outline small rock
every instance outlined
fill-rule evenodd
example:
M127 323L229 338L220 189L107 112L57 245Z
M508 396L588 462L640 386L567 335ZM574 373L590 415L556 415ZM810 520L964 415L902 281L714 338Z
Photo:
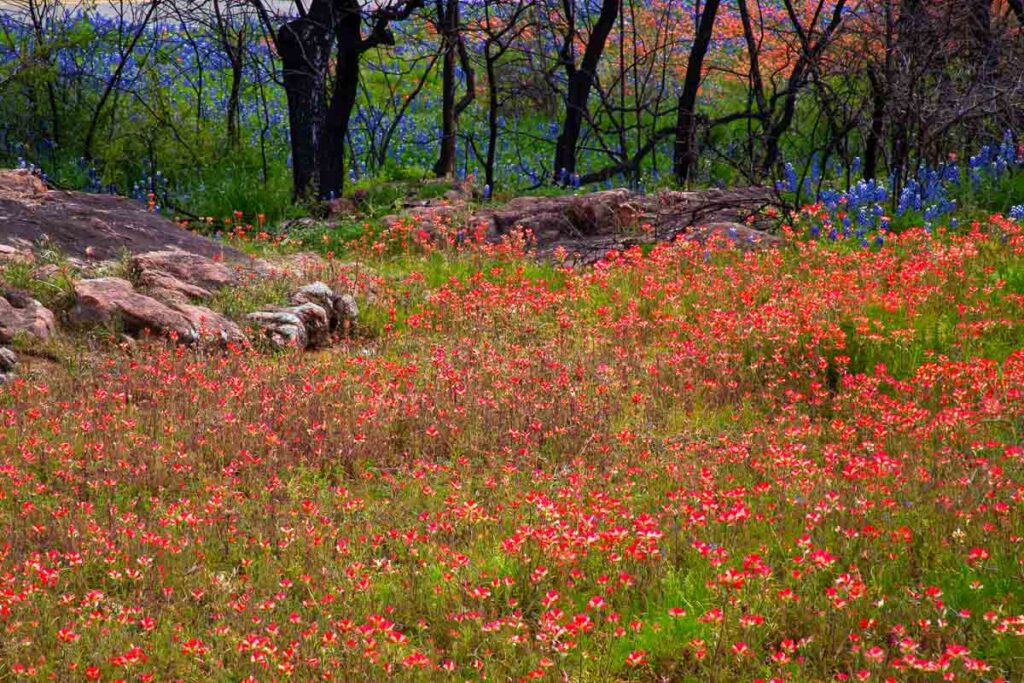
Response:
M15 371L19 361L18 357L12 350L5 347L0 347L0 386L15 379Z
M31 263L34 261L34 256L31 250L24 249L20 249L16 247L4 244L0 244L0 263L8 262Z
M341 327L348 331L358 316L359 310L354 297L347 293L337 293L324 283L318 281L305 286L294 292L290 298L293 304L298 305L309 303L315 304L327 312L329 320L329 331L334 332Z
M10 373L14 371L19 362L19 359L16 353L12 350L6 347L0 347L0 373Z
M327 201L328 216L333 218L349 216L358 213L358 207L355 200L349 197L343 197Z
M780 245L785 241L779 236L751 228L742 224L726 222L719 222L698 226L684 234L683 240L694 241L702 245L716 241L726 243L730 243L742 251L748 251L775 247Z
M46 194L48 190L45 182L31 171L26 169L0 170L0 198L9 199L32 200Z
M293 292L290 298L292 304L299 305L307 303L312 303L320 306L330 314L330 329L333 330L336 326L337 320L333 315L333 301L334 293L328 285L319 281L317 281L306 285Z
M21 292L14 290L0 290L0 343L9 343L19 333L26 334L40 340L46 340L54 334L56 329L56 323L53 313L38 301Z

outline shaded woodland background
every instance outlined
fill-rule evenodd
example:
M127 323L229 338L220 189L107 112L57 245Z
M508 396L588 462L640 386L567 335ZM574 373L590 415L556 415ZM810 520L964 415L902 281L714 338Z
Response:
M0 164L37 166L59 185L146 197L152 193L161 208L193 216L263 213L276 218L294 213L293 202L329 198L386 181L438 176L471 181L484 197L592 186L650 190L663 186L766 184L788 191L794 204L815 199L829 181L848 189L859 181L879 179L893 208L924 167L945 177L952 162L991 164L976 151L987 145L1014 144L1023 103L1021 0L956 2L912 0L715 0L701 1L577 0L407 0L382 4L343 0L270 3L263 0L158 0L91 5L21 0L0 9Z

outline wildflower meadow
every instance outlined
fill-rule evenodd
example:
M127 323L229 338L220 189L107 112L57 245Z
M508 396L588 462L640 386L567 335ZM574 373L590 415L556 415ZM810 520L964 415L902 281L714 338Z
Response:
M829 681L1021 683L1024 679L1024 71L1024 0L943 0L136 0L125 2L0 0L0 681L242 683L405 681L815 683Z
M671 244L616 253L586 271L532 262L515 246L418 247L399 224L382 237L405 245L383 263L399 270L353 273L328 261L323 278L346 278L375 301L364 335L329 353L263 356L238 348L206 355L164 345L144 354L109 353L70 376L15 382L2 389L2 562L0 674L16 680L781 680L1020 680L1024 667L1024 442L1024 231L1015 221L995 215L956 232L909 230L870 250L810 241L751 255L723 245Z

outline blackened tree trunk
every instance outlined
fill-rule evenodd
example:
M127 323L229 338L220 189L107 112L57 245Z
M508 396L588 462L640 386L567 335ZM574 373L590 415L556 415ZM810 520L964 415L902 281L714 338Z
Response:
M439 156L433 168L434 174L438 177L452 175L454 168L456 145L456 66L458 45L459 19L458 0L436 0L438 25L442 40L443 57L442 80L442 129Z
M241 38L236 46L238 50L230 55L231 82L226 112L228 140L234 146L238 146L240 139L240 99L244 62L244 48Z
M488 123L488 140L485 165L485 183L493 191L495 187L495 164L498 136L499 110L499 96L496 78L496 66L497 56L493 55L490 39L485 44L484 49L485 65L487 77L488 101L487 119Z
M903 78L900 83L900 90L894 94L890 147L890 170L893 176L893 201L895 202L901 191L908 171L910 147L909 141L911 112L907 110L915 99L915 79ZM898 56L913 69L917 68L912 59L917 41L926 33L920 30L921 18L924 8L921 0L900 0L895 32L895 49Z
M318 166L318 148L327 118L326 91L326 78L333 39L331 28L331 11L329 0L314 0L307 14L282 26L275 41L282 63L283 86L287 97L293 176L293 198L297 200L310 198L318 193L320 185Z
M884 137L886 124L889 120L891 105L891 94L893 86L893 66L896 47L896 26L893 0L887 0L882 7L882 18L884 22L883 42L885 51L880 73L874 64L868 64L867 73L872 99L870 129L865 143L864 178L870 180L877 177L884 150Z
M358 0L343 0L339 15L336 19L335 35L337 46L333 87L321 140L317 150L320 184L318 190L319 197L325 199L341 196L345 178L345 139L357 96L360 72L360 58L364 48L361 31L362 20Z
M873 68L868 68L868 75L872 97L872 108L870 128L865 144L865 153L863 172L864 178L870 180L877 176L887 104L885 86L880 80Z
M703 62L711 42L713 28L720 0L707 0L699 19L689 55L683 88L678 99L676 129L674 147L674 172L677 182L684 184L689 180L690 174L696 164L698 156L696 141L696 101L702 78Z
M565 104L565 117L561 131L556 143L554 162L555 181L562 181L563 169L568 175L576 171L576 150L586 115L589 97L596 75L596 71L605 47L609 35L618 17L620 0L602 0L601 9L598 19L591 32L579 68L567 63L566 68L570 75Z
M307 11L299 1L295 3L301 16L281 26L275 36L275 44L282 63L283 85L287 96L291 141L293 173L293 193L296 200L315 198L323 199L340 196L344 185L345 165L345 141L359 83L361 54L375 46L394 44L394 37L389 28L389 22L404 20L423 5L423 0L405 0L377 5L370 4L365 11L360 0L312 0ZM273 21L267 4L260 0L248 0L256 8L262 26L269 27ZM333 64L333 77L328 100L328 78ZM363 37L363 21L370 27L369 35Z
M991 82L996 75L998 63L998 56L995 46L995 38L991 23L991 0L969 0L966 7L968 27L971 39L971 46L976 67L977 78L984 82Z

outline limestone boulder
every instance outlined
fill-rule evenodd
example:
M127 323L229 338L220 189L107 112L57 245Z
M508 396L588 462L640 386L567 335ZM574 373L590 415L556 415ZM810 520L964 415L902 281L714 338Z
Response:
M303 321L294 313L287 309L258 311L250 314L246 318L269 342L273 347L279 349L292 348L307 349L308 337Z
M141 286L153 291L169 292L187 299L207 300L213 295L209 290L178 278L162 271L146 270L139 274L138 281Z
M156 299L137 292L129 281L113 277L105 277L78 281L74 286L76 302L69 315L70 320L77 325L88 326L120 323L126 333L136 337L146 334L158 336L174 336L182 343L193 343L199 340L198 331L187 316Z
M187 318L200 339L218 340L225 343L243 344L248 340L238 325L223 315L204 306L180 302L167 304L173 309Z
M334 293L328 285L319 281L317 281L301 287L292 293L290 297L291 303L296 306L309 303L316 304L322 308L328 313L330 320L330 326L332 330L336 327L337 322L333 314L334 309L333 305Z
M223 287L236 284L237 278L234 269L223 263L199 254L175 250L163 250L143 253L133 257L132 264L142 284L156 283L151 285L168 289L178 289L187 295L199 298L208 297L210 291Z
M276 348L282 349L291 347L303 349L313 349L325 347L330 341L330 315L324 307L315 303L302 303L288 307L273 308L252 313L247 316L248 321Z
M111 195L64 191L50 188L42 179L26 170L0 169L0 252L29 251L41 241L53 246L71 260L76 259L87 264L100 260L119 258L125 251L135 254L173 249L243 263L249 260L245 254L218 241L184 228L174 221L158 213L149 211L145 205L133 199Z

